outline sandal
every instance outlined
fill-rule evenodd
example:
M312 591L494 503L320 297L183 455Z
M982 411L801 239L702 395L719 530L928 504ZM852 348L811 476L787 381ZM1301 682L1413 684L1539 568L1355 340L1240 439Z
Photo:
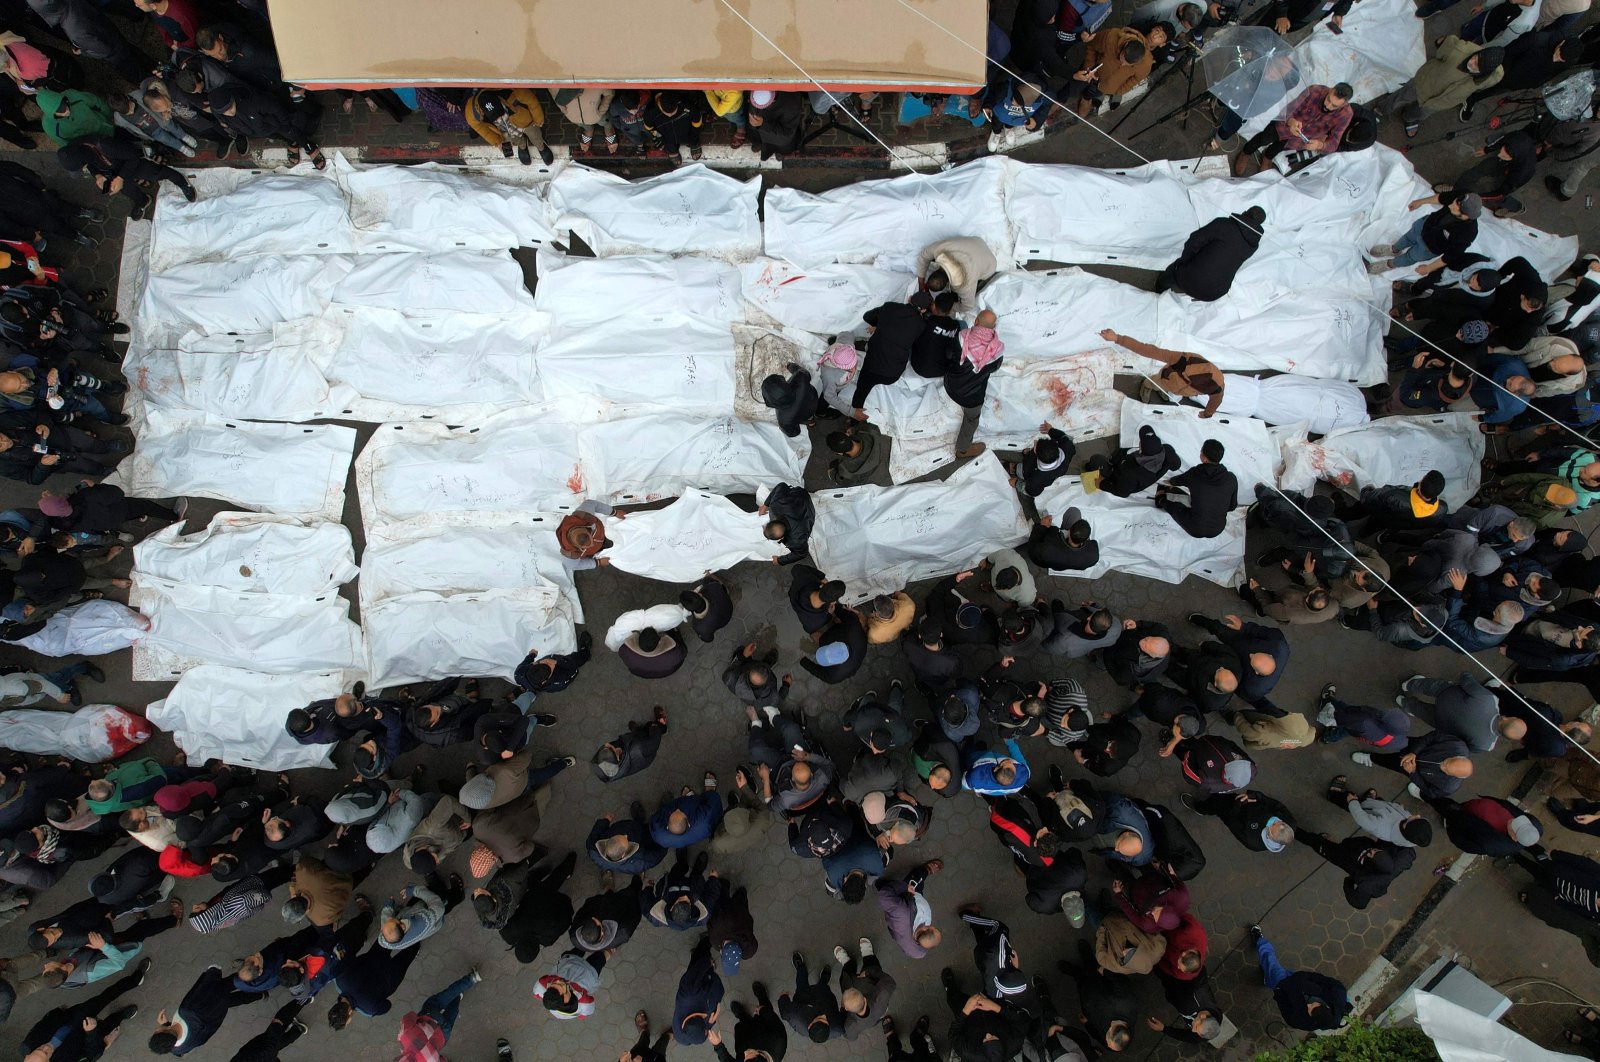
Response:
M639 1009L634 1016L634 1023L636 1030L642 1034L647 1034L648 1030L648 1019L647 1012L643 1009Z
M311 160L315 169L319 171L325 170L328 164L326 158L319 147L311 153Z
M101 287L93 289L85 295L86 301L93 303L102 301L108 298L110 293L106 288Z
M690 153L691 160L698 161L703 159L703 148L697 145L691 148Z
M593 135L587 132L580 133L579 148L579 153L586 155L590 154L592 150Z
M619 147L616 133L605 134L605 142L607 153L613 155L618 153Z
M747 137L747 133L745 129L741 128L736 128L730 140L730 147L734 149L738 149L746 143Z

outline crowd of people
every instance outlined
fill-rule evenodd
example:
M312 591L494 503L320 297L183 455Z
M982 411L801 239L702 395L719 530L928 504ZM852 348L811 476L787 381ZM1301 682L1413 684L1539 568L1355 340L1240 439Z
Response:
M1006 462L1033 526L1027 540L914 596L909 588L850 605L850 588L810 563L814 511L806 484L776 484L755 498L789 579L788 603L811 642L799 665L826 686L851 681L872 655L900 657L909 681L801 709L770 638L726 645L735 613L766 610L711 573L672 602L622 614L603 640L636 679L663 679L708 650L749 726L742 748L704 748L700 788L599 815L580 852L553 853L536 840L559 778L578 758L537 749L596 648L586 631L571 654L530 653L505 694L468 676L416 688L350 691L289 714L288 736L330 749L353 779L325 803L296 793L292 779L231 765L139 756L104 765L0 752L0 919L28 919L28 950L0 960L0 1022L18 999L43 990L69 993L21 1034L25 1062L90 1062L130 1026L146 940L166 932L217 934L275 905L288 931L230 969L208 965L141 1035L157 1055L199 1051L241 1007L275 996L281 1004L234 1058L272 1060L309 1030L299 1014L321 993L331 1030L386 1015L428 939L474 918L535 972L536 1008L555 1020L607 1011L606 963L640 931L689 934L670 1023L637 1011L625 1062L662 1062L669 1045L710 1045L721 1060L780 1062L790 1044L879 1035L892 1062L929 1062L943 1039L962 1060L1088 1060L1126 1049L1140 1025L1187 1044L1216 1039L1226 1019L1206 972L1215 934L1246 933L1283 1022L1295 1030L1337 1029L1353 1009L1344 985L1323 970L1286 970L1260 926L1208 926L1191 886L1208 859L1186 824L1212 816L1259 859L1302 845L1338 868L1353 909L1377 902L1429 846L1516 860L1529 913L1576 936L1600 964L1600 862L1547 846L1540 814L1471 787L1475 766L1493 753L1546 764L1560 783L1544 811L1567 830L1600 835L1600 765L1587 750L1593 727L1524 692L1527 683L1573 683L1600 701L1600 566L1573 520L1600 496L1594 448L1600 259L1588 256L1552 285L1523 257L1498 262L1473 251L1483 210L1509 216L1542 158L1554 196L1577 195L1600 137L1600 123L1541 120L1490 141L1471 170L1412 205L1417 221L1392 247L1370 249L1375 271L1411 266L1388 343L1393 380L1364 396L1374 417L1474 406L1495 446L1476 498L1452 510L1443 474L1352 493L1241 492L1217 438L1189 465L1149 426L1134 446L1091 455L1056 425ZM18 643L128 585L115 563L133 541L186 513L97 482L127 450L118 366L126 330L102 291L80 292L63 273L61 252L95 245L84 226L104 215L57 195L27 167L0 164L0 475L45 489L34 506L0 512L0 640ZM63 164L144 214L154 181L193 191L170 162L210 144L221 158L275 138L320 167L317 100L281 78L260 2L29 0L5 24L0 135L22 148L48 136ZM916 293L866 312L859 336L839 335L818 366L768 378L762 393L786 433L816 432L831 484L887 483L891 441L870 420L868 396L907 374L939 381L960 415L954 456L971 460L990 379L1003 362L1005 322L977 301L997 262L982 240L954 237L918 256ZM1224 4L1181 4L1170 22L1106 28L1112 4L1023 0L1009 33L990 25L991 82L965 106L995 130L1040 126L1058 100L1085 114L1125 93L1234 14ZM1097 567L1101 546L1080 511L1042 512L1035 501L1065 477L1163 511L1184 535L1213 539L1243 503L1254 548L1237 613L1135 617L1114 602L1062 600L1044 579ZM579 131L575 152L700 156L704 127L718 120L765 157L797 150L810 119L841 106L870 117L871 95L558 89L546 97ZM1458 111L1593 64L1600 39L1570 32L1585 0L1503 1L1435 43L1433 59L1384 105L1413 136L1428 113ZM759 981L723 1014L727 985L757 951L760 912L717 860L781 835L795 860L816 860L828 895L869 912L816 974L815 940L794 953L795 986L773 998ZM1512 665L1498 680L1475 663L1407 679L1384 704L1360 704L1329 682L1308 714L1272 700L1292 661L1289 628L1334 620L1398 651L1440 647ZM946 800L979 802L1033 914L1085 929L1080 953L1057 965L980 905L936 903L944 858L924 849L935 811ZM525 164L552 158L539 91L516 88L363 94L363 104L459 123ZM1350 86L1284 84L1284 116L1243 145L1239 172L1289 151L1304 165L1344 146L1358 115ZM1222 301L1272 222L1254 206L1200 228L1157 284L1195 302ZM1314 789L1351 817L1348 837L1301 829L1295 809L1312 794L1259 789L1256 758L1342 742L1352 764ZM1145 396L1228 411L1228 376L1206 358L1107 330L1103 338L1152 362ZM401 1058L438 1060L479 973L470 968L397 1021ZM44 673L11 662L0 679L0 708L79 705L100 667L85 661ZM650 770L670 726L658 707L587 757L594 778L609 784ZM889 1013L898 981L930 957L939 969L950 1020L899 1027ZM605 522L627 515L590 503L555 532L571 569L606 566ZM1351 5L1284 1L1249 15L1283 34L1342 19ZM1138 757L1163 759L1188 791L1172 808L1116 778ZM412 882L386 900L358 890L383 859L402 864ZM1079 673L1101 667L1125 700L1094 711ZM956 918L972 933L974 971L941 959ZM600 890L576 903L566 891L581 857L602 873ZM1380 797L1374 767L1404 776L1410 799ZM169 898L178 878L211 879L194 903ZM463 777L434 769L448 746L472 760ZM93 864L85 898L60 884L81 863ZM1157 981L1167 1008L1146 1012L1138 978ZM1052 969L1073 986L1071 1007L1050 992ZM1230 141L1244 121L1225 111L1215 133ZM88 71L122 93L90 93ZM165 50L148 54L148 19Z

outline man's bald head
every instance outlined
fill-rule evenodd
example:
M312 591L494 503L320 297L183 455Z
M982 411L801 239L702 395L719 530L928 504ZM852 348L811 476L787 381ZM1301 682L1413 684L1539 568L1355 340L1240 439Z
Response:
M996 327L997 323L997 315L991 310L986 309L979 312L976 316L975 322L977 326L992 329Z
M1473 764L1469 758L1462 756L1454 756L1446 759L1440 764L1441 770L1450 777L1461 779L1469 778L1473 772Z

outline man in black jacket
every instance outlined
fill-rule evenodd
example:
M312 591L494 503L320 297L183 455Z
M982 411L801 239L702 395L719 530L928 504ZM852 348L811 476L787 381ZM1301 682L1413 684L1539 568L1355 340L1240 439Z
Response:
M733 603L726 584L720 578L708 572L705 578L698 584L680 594L680 604L690 613L689 626L704 643L713 642L715 633L729 624L733 615Z
M1190 622L1209 632L1236 655L1240 665L1234 670L1238 683L1234 694L1258 712L1276 717L1286 715L1267 697L1281 679L1290 656L1289 642L1280 628L1245 622L1237 615L1228 615L1217 621L1197 613L1189 616Z
M1207 439L1201 447L1201 463L1159 485L1155 500L1156 506L1168 512L1179 526L1192 537L1206 539L1218 537L1225 531L1227 517L1238 505L1238 485L1236 477L1221 464L1225 449L1216 439ZM1172 492L1175 487L1188 492L1185 500Z
M1076 508L1069 508L1063 513L1060 526L1056 526L1050 514L1042 515L1034 526L1025 547L1029 559L1041 568L1051 571L1083 571L1099 563L1099 547L1092 534L1092 527Z
M1091 458L1084 467L1085 472L1099 473L1099 489L1120 497L1128 497L1154 485L1167 473L1181 468L1181 462L1173 448L1162 441L1151 426L1145 425L1138 430L1139 443L1137 447L1115 450L1109 459L1101 455Z
M1308 1031L1318 1031L1336 1029L1342 1026L1352 1007L1345 986L1335 979L1313 971L1288 971L1279 963L1272 945L1264 936L1259 926L1251 925L1248 932L1256 948L1266 986L1271 990L1286 1024L1292 1028Z
M844 1035L844 1019L839 1003L829 985L833 967L826 966L816 983L809 982L806 964L801 953L797 951L792 956L796 974L796 987L793 996L787 993L780 995L778 1002L778 1013L796 1032L806 1036L814 1043L824 1043Z
M1371 900L1382 897L1393 880L1412 866L1415 860L1415 849L1364 836L1358 836L1336 841L1324 834L1300 833L1296 839L1347 874L1343 882L1344 895L1353 908L1364 911Z
M751 1059L769 1059L773 1062L781 1062L786 1053L788 1042L787 1030L768 996L765 985L758 981L751 986L757 1002L757 1008L752 1012L736 1001L730 1005L736 1021L733 1032L733 1053L729 1052L719 1031L714 1028L708 1033L708 1041L714 1046L718 1062L744 1062Z
M1277 853L1283 851L1296 837L1294 820L1287 807L1280 802L1256 790L1243 790L1198 798L1183 794L1180 798L1184 805L1195 813L1219 817L1243 846L1253 851Z
M326 161L319 146L312 138L316 109L295 108L271 93L242 83L216 88L207 94L211 112L229 134L235 137L277 139L286 142L295 156L303 150L318 170L326 168Z
M770 541L780 542L789 552L782 557L774 558L774 564L785 565L795 563L808 555L808 544L815 520L815 507L803 486L795 486L780 482L769 490L757 491L758 514L770 516L764 528L764 535Z
M1112 680L1118 684L1128 688L1157 681L1167 670L1171 657L1171 646L1166 625L1152 621L1138 621L1127 619L1122 622L1122 632L1114 644L1102 652L1102 662Z
M157 1028L148 1041L149 1050L154 1054L182 1056L200 1048L220 1030L231 1008L261 1002L269 997L265 992L244 992L233 987L231 978L214 965L203 970L171 1016L164 1008L157 1016Z
M629 722L627 731L613 740L602 745L591 758L594 774L604 783L611 783L630 776L648 768L656 757L662 740L667 730L667 719L664 707L656 706L652 719L647 722Z
M1216 301L1227 294L1238 270L1255 253L1262 238L1266 213L1260 206L1252 206L1243 212L1212 220L1188 236L1180 256L1159 276L1157 290L1172 290L1201 302Z
M1013 469L1014 479L1022 494L1030 498L1037 498L1047 488L1067 473L1076 453L1076 446L1067 434L1046 421L1039 428L1045 437L1036 441L1031 448L1024 452L1021 459ZM1063 524L1069 522L1063 517Z
M1503 76L1497 83L1472 93L1461 106L1459 116L1462 122L1471 122L1475 105L1483 99L1503 97L1523 90L1536 89L1583 61L1581 42L1576 36L1569 37L1565 30L1548 29L1521 35L1512 40L1506 47L1502 66Z
M854 418L865 421L864 402L874 387L899 381L910 361L913 347L928 325L922 313L907 303L889 302L866 312L863 316L869 331L865 356L851 402Z

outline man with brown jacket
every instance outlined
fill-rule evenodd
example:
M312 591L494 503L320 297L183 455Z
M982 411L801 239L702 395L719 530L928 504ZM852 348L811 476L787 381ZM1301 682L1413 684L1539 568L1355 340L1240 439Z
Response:
M1100 98L1107 96L1116 97L1126 93L1145 80L1151 72L1153 64L1152 51L1167 44L1167 34L1159 24L1151 29L1149 37L1130 27L1120 27L1100 32L1089 44L1084 67L1072 76L1079 84L1079 98L1076 107L1079 117L1087 117Z
M319 927L332 926L337 922L353 895L355 884L353 877L332 870L318 858L303 854L295 866L293 876L288 886L290 902L297 907L304 905L305 916L312 925Z

